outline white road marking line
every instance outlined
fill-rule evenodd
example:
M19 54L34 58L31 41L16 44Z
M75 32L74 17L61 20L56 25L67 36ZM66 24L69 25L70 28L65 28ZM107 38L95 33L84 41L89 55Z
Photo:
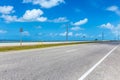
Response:
M105 60L113 51L119 47L119 45L115 47L109 52L98 62L91 68L81 76L78 80L84 80L93 70Z
M67 52L73 52L77 50L78 49L74 49L70 50L65 51Z

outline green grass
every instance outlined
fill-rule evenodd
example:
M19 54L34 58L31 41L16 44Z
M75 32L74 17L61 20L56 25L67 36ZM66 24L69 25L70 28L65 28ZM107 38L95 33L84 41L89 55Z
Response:
M25 50L30 49L43 48L51 47L60 46L71 45L80 44L93 43L95 42L75 42L73 43L66 43L52 44L43 44L35 45L31 45L27 46L29 45L25 46L16 46L4 47L0 47L0 52L10 51L19 50Z

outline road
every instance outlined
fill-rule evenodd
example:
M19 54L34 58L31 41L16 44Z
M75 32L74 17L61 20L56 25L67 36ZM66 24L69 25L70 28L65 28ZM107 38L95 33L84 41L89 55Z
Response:
M38 49L32 50L26 51L28 50L23 51L19 51L3 52L0 53L0 80L120 80L120 62L119 64L120 58L120 49L119 42L108 42L106 43L95 43L83 44L67 46L56 47L43 49Z

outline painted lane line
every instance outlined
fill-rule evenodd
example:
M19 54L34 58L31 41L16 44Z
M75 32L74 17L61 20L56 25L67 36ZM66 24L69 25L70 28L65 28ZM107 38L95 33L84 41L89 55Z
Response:
M99 61L91 68L81 76L78 80L84 80L93 70L105 60L111 53L119 47L120 46L117 46L115 47L110 51Z
M70 50L65 51L67 52L73 52L77 50L78 49L74 49Z

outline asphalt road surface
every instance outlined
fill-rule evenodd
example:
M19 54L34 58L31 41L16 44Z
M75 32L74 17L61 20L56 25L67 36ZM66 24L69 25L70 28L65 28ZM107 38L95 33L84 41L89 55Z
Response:
M40 49L21 51L1 52L0 53L0 80L120 80L120 49L119 42L109 42L105 43L95 43L83 44L67 46L56 47L52 48Z

